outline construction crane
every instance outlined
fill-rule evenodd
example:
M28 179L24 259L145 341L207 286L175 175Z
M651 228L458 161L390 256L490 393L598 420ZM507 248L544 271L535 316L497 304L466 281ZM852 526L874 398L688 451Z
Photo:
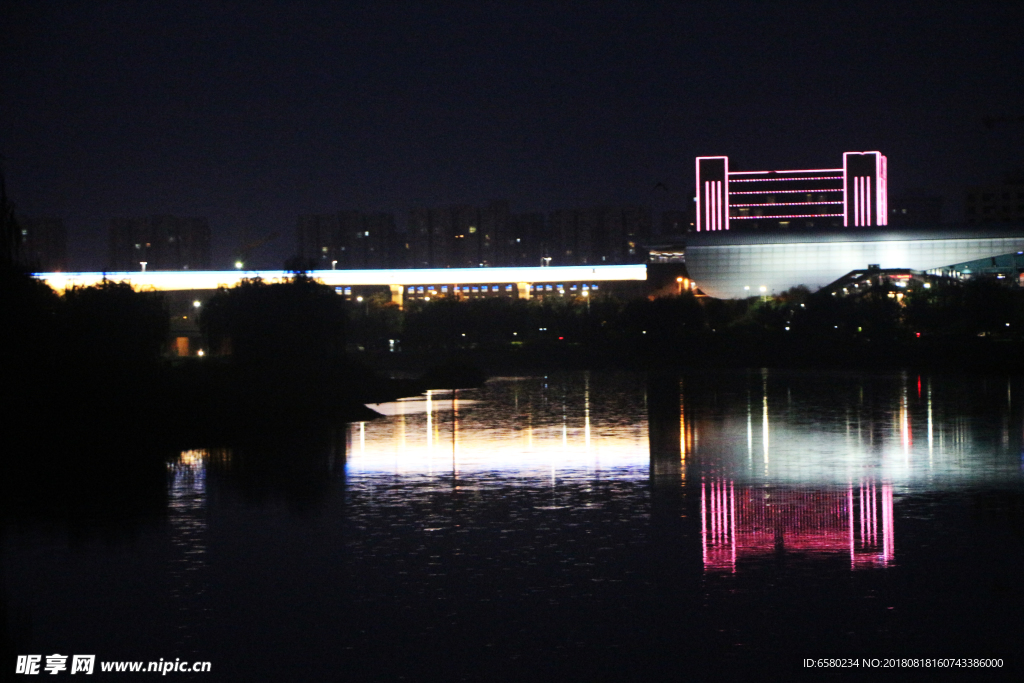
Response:
M273 232L257 240L248 242L236 249L234 265L236 269L243 270L249 261L249 257L252 251L265 245L280 237L278 232Z

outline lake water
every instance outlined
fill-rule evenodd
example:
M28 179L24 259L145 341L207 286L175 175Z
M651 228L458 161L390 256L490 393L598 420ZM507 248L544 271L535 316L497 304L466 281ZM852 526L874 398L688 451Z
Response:
M741 371L657 376L588 373L492 379L482 389L444 392L375 407L386 417L339 431L259 434L247 442L179 452L170 464L159 512L110 529L101 518L68 523L21 521L4 526L2 575L9 671L15 655L96 654L97 660L210 661L210 674L169 673L170 678L202 680L727 680L740 673L781 680L800 673L804 657L1003 658L1002 677L1020 669L1024 546L1024 382L1004 377Z

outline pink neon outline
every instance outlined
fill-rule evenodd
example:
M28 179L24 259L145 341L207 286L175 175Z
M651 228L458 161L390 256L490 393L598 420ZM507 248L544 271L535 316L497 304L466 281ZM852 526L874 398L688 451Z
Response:
M877 210L878 220L877 225L882 226L887 224L887 159L884 155L878 154L876 162L877 202Z
M858 184L857 187L857 192L859 217L859 221L858 225L862 227L866 226L867 224L865 217L866 213L866 207L864 197L864 176L858 176L856 180Z
M722 181L715 181L715 188L716 230L723 230L722 211L722 194L721 189Z
M719 198L718 180L714 180L710 182L711 190L711 225L713 230L718 231L720 228L720 223L718 214Z
M865 177L860 175L859 179L860 183L859 188L859 206L861 217L861 226L865 227L869 225L869 223L867 215L869 211L869 206L865 191Z
M782 178L768 178L738 179L731 181L733 182L742 182L746 183L753 182L791 182L807 180L821 180L842 179L844 176L816 176L814 177L804 177Z
M724 202L723 217L723 230L729 230L729 213L728 209L729 203L729 160L727 156L723 158L723 169L724 173L723 177L722 200Z
M844 169L838 168L834 169L818 169L796 170L770 171L735 171L731 172L732 175L767 174L773 173L775 174L804 173L829 173L840 172Z
M703 223L705 232L711 230L709 223L710 217L710 210L708 205L710 198L710 181L704 181L704 221Z
M855 226L858 227L862 226L861 205L860 180L860 176L854 176L854 196Z
M742 220L763 219L768 220L786 218L807 218L830 217L840 217L845 214L840 213L835 214L809 214L787 215L777 215L767 216L763 215L759 216L731 216L729 220Z
M695 198L697 203L696 210L696 228L699 233L702 227L701 214L702 205L701 201L701 190L700 163L701 157L697 157L695 160Z
M719 195L718 180L711 180L712 201L711 218L716 230L722 230L722 218L719 214L720 204L722 199Z
M853 187L849 194L849 206L847 209L848 212L853 213L853 226L856 227L861 224L857 212L857 177L853 176Z
M732 195L746 195L769 194L783 194L792 193L796 194L819 193L828 193L843 192L843 190L838 188L833 189L796 190L775 190L753 191L737 191L729 193Z
M730 206L734 208L771 206L796 206L819 205L839 205L843 203L842 201L812 201L810 202L778 202L768 203L746 204L731 204Z
M848 184L848 156L852 153L848 152L843 152L843 176L844 208L844 227L849 227L850 201L851 199Z
M716 160L721 159L724 163L724 171L727 178L728 174L728 156L699 156L695 158L695 178L697 205L697 231L706 231L713 230L715 226L711 225L714 208L711 204L710 187L706 184L716 181L705 181L705 193L703 197L704 201L702 203L700 166L701 160ZM704 219L703 225L701 221L702 214Z
M867 226L877 225L877 222L872 215L872 207L876 204L872 199L872 185L870 177L865 177L864 187L865 193L865 205L867 209Z
M716 211L715 206L716 194L715 181L708 181L709 193L709 225L708 229L713 231L717 230Z
M871 190L870 176L865 176L863 179L862 184L864 195L864 202L863 204L865 216L865 226L872 226L872 219L871 215L872 211Z
M852 207L854 226L859 227L858 198L859 198L858 189L858 178L853 176L852 201Z
M861 201L862 223L863 226L867 227L871 225L870 215L871 207L869 193L869 177L865 176L861 176Z

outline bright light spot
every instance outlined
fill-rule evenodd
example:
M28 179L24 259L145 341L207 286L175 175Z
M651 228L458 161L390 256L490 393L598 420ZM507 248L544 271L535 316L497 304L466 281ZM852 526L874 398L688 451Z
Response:
M924 282L923 287L927 289L931 287L931 284L929 283L925 283Z
M676 281L679 283L681 283L683 280L684 279L680 276L676 278Z
M363 297L361 296L359 296L356 298L357 302L361 302L363 301Z
M766 292L767 289L766 286L760 286L760 288L759 288L762 293L765 292Z
M201 348L197 353L198 357L202 357L206 354L205 353Z
M589 291L585 290L582 292L582 296L587 297L589 296Z
M787 331L791 330L790 329L789 325L788 327L787 325L784 329Z
M202 304L201 303L201 302L197 300L193 302L193 306L196 308L200 308Z
M234 265L236 269L241 269L245 266L244 265L242 261L236 261Z

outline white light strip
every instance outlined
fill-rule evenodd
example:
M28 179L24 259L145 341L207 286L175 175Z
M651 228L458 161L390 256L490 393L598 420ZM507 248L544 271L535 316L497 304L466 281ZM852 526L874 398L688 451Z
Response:
M558 283L592 281L646 281L646 264L630 264L629 265L471 268L366 270L312 270L307 274L317 281L330 286L364 286L454 284ZM116 282L128 282L134 289L162 291L212 290L222 287L233 287L244 279L260 278L267 282L279 282L291 279L294 273L279 271L179 271L40 273L33 276L59 291L74 287L94 286L105 280Z

